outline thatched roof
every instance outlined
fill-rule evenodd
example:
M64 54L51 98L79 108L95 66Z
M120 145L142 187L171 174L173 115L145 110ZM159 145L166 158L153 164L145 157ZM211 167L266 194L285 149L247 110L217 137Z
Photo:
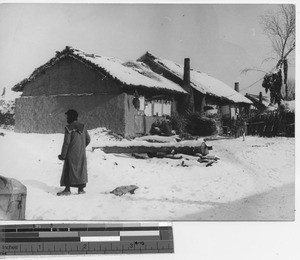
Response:
M191 87L200 92L206 94L230 101L236 103L243 103L252 104L252 102L244 96L232 88L221 81L207 74L200 71L191 69L190 72L190 79ZM184 66L168 60L163 59L151 53L147 52L137 60L147 62L148 59L155 63L163 69L171 73L179 79L183 79Z
M14 86L11 90L16 91L23 91L25 86L46 70L66 58L70 57L79 61L93 69L104 77L110 77L120 82L123 87L130 88L140 88L150 90L156 90L169 92L186 94L186 92L177 84L151 71L147 65L141 62L124 62L119 59L115 58L86 53L80 50L67 46L63 51L57 52L55 56L45 64L35 69L30 76Z

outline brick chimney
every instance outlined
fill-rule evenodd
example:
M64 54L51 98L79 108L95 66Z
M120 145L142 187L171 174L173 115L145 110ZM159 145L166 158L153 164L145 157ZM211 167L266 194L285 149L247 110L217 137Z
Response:
M234 84L234 88L236 92L239 92L239 82L235 82Z
M189 95L185 95L185 97L182 97L180 101L179 108L180 113L184 114L189 111L194 111L194 98L193 91L190 85L190 59L185 57L184 62L183 77L182 88L189 93Z
M183 81L183 85L182 87L189 93L191 92L190 85L190 60L189 58L185 58L184 61L184 68Z

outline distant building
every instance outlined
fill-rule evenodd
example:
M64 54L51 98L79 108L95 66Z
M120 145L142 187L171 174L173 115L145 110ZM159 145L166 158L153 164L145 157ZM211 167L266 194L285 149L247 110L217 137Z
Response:
M193 105L193 110L205 113L207 114L217 112L221 115L224 126L228 125L230 120L235 117L245 109L248 109L253 102L239 93L239 84L235 82L235 89L234 89L217 79L197 70L190 69L189 59L185 59L185 65L183 66L171 61L163 59L146 51L146 53L137 60L146 63L153 71L176 83L181 86L190 94Z

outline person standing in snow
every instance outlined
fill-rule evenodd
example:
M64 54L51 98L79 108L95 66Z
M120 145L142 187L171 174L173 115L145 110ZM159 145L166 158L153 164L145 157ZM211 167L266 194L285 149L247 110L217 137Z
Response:
M86 152L85 148L90 142L90 137L86 129L85 125L77 121L78 117L77 111L70 109L65 113L67 117L67 121L68 125L65 127L65 131L64 140L62 147L61 154L58 156L59 160L63 160L64 162L62 174L60 182L60 186L65 186L65 189L62 191L57 193L58 196L71 195L70 187L78 187L78 194L83 194L85 193L84 189L88 180L87 175L87 165Z
M241 120L241 134L243 138L243 141L245 141L246 130L247 128L247 124L246 120L242 117Z

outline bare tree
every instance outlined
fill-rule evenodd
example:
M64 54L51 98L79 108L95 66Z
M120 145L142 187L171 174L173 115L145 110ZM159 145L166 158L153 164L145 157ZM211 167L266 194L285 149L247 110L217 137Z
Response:
M287 82L288 64L288 57L291 52L295 50L295 18L295 5L289 4L283 4L285 5L280 5L279 10L275 12L266 14L261 17L261 25L263 26L264 32L269 38L272 44L273 50L277 56L273 58L275 58L277 62L276 67L282 69L283 67L284 76L285 92L285 96L288 97L288 86Z

